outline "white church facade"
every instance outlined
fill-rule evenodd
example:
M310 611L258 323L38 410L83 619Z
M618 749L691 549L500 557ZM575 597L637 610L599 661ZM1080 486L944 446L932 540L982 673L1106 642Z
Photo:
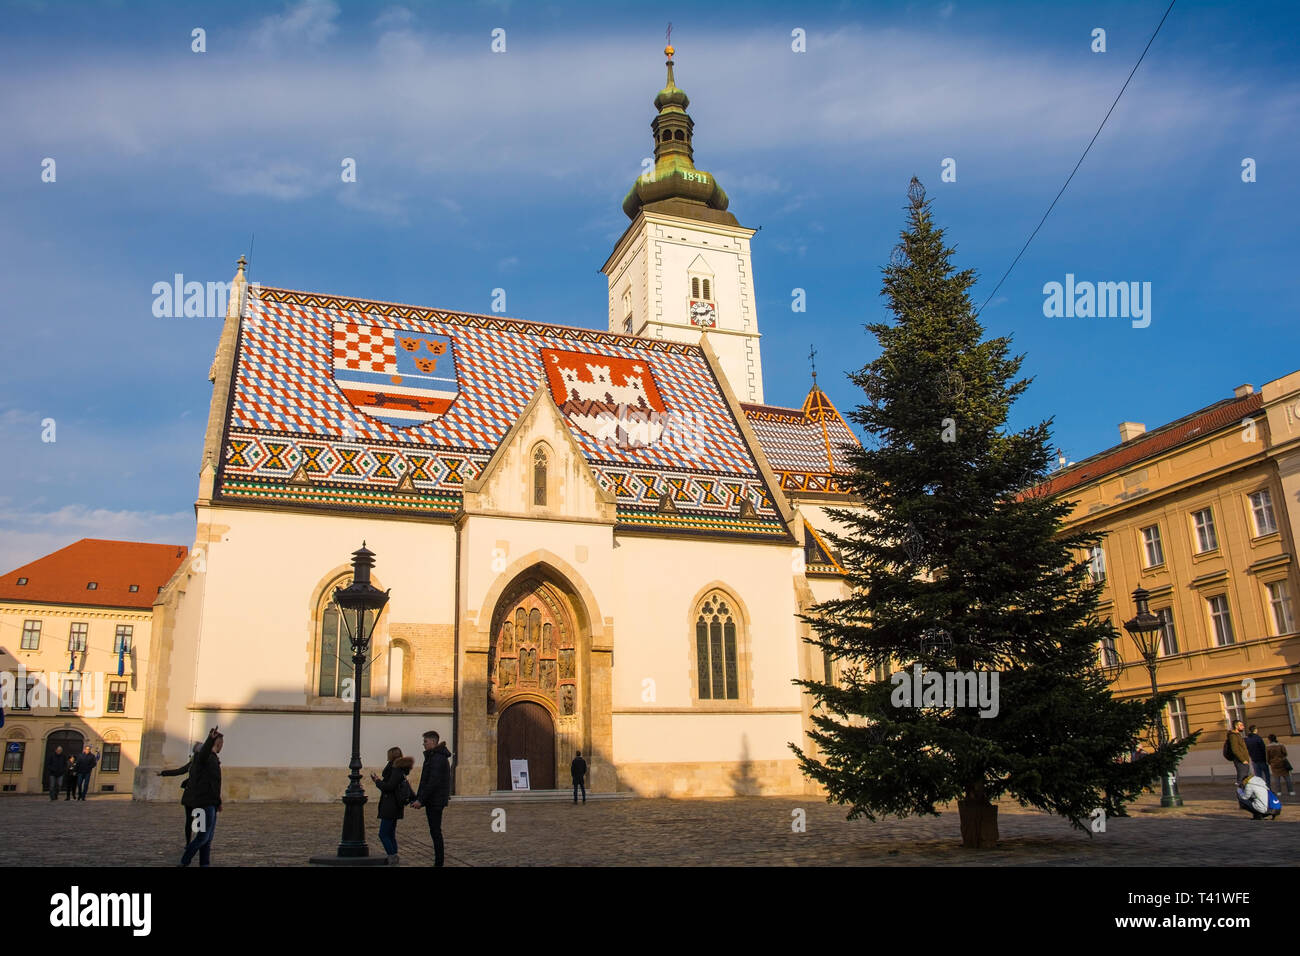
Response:
M750 241L712 175L695 169L687 96L674 83L670 57L667 84L655 100L655 169L637 181L623 204L631 222L603 269L609 280L608 328L580 328L252 285L239 267L211 375L213 390L199 484L193 554L168 583L155 607L137 799L174 799L176 790L154 771L186 762L190 746L215 724L227 734L222 770L228 799L336 799L344 786L350 739L350 651L330 594L350 581L349 554L363 543L377 555L373 581L392 595L378 619L362 687L362 757L376 767L390 745L416 753L423 730L438 729L454 754L454 792L466 796L510 788L509 760L527 759L535 790L565 785L575 750L587 757L592 791L682 796L809 792L789 745L807 746L812 701L794 682L832 672L797 615L819 601L844 593L842 574L820 533L832 527L824 509L857 505L840 484L852 431L815 384L801 409L765 406Z

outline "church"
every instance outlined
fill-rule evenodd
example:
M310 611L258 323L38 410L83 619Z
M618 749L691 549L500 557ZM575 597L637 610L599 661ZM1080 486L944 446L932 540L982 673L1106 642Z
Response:
M695 167L689 99L675 83L669 46L666 85L654 98L654 163L622 200L630 223L602 268L609 281L607 328L572 327L248 283L241 258L215 357L191 554L165 586L154 608L145 724L134 792L139 799L175 799L175 787L155 771L185 763L191 746L216 724L227 735L222 770L227 799L334 800L346 785L353 691L362 698L362 759L379 767L389 746L418 753L422 731L437 729L454 753L454 794L479 796L511 788L511 760L527 760L534 791L564 786L575 751L588 759L590 790L674 797L812 793L788 745L806 746L813 701L792 681L834 674L797 615L844 592L843 573L823 535L834 527L825 509L860 505L840 485L854 433L815 382L800 409L765 405L751 238L713 176ZM374 584L392 593L378 620L360 688L352 688L351 650L331 593L351 580L350 554L363 544L375 554Z

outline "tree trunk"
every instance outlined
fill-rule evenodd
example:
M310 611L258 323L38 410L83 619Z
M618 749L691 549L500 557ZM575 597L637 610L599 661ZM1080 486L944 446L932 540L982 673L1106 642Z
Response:
M999 836L997 817L998 807L986 799L983 783L967 791L966 799L958 799L960 826L963 848L984 849L996 848Z

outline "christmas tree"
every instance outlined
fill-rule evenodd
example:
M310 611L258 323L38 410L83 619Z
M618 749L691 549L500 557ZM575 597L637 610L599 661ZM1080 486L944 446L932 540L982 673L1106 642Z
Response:
M1084 554L1097 538L1061 530L1072 506L1037 490L1048 474L1050 420L1014 433L1007 425L1010 406L1029 387L1007 337L986 340L968 297L975 273L955 269L920 182L911 180L907 223L884 274L883 291L894 321L867 325L883 349L879 357L849 377L866 396L849 417L866 431L867 444L850 452L853 470L845 483L867 509L831 511L842 530L832 536L852 595L817 605L806 615L817 645L841 664L839 682L799 681L820 703L813 716L815 755L793 746L805 774L824 785L829 800L849 806L849 818L933 814L955 799L965 846L990 847L997 842L997 798L1007 796L1084 826L1097 809L1116 817L1148 786L1175 767L1196 737L1177 740L1134 760L1126 760L1171 696L1123 701L1113 698L1098 662L1099 641L1118 638L1114 625L1097 617L1100 586L1090 580Z

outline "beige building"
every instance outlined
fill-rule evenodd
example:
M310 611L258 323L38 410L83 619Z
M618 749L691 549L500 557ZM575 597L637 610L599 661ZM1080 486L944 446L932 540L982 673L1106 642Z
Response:
M1119 696L1149 694L1149 675L1122 623L1136 614L1131 594L1138 586L1150 591L1150 609L1163 619L1158 687L1179 694L1166 716L1169 731L1178 736L1201 728L1201 740L1179 769L1184 778L1232 777L1232 768L1220 755L1229 721L1239 718L1286 743L1300 733L1300 635L1297 631L1300 589L1295 547L1300 534L1300 371L1262 386L1240 385L1233 396L1149 432L1140 423L1121 423L1119 445L1055 473L1048 490L1076 503L1068 525L1106 535L1092 557L1092 574L1105 584L1103 611L1121 632L1114 648L1101 648L1102 661L1124 663L1115 687Z
M239 268L211 375L214 385L199 486L194 554L163 592L156 614L148 676L151 692L136 795L170 800L175 793L151 772L184 761L190 745L215 724L226 733L222 778L229 799L336 799L345 784L352 693L362 695L362 759L377 767L390 745L415 753L426 729L439 730L455 755L455 793L476 795L511 788L511 760L527 760L534 790L565 786L576 750L589 760L591 790L673 795L804 792L807 787L788 744L807 742L809 701L793 681L827 672L796 615L844 589L839 568L814 529L828 530L825 506L853 504L839 483L851 430L815 384L801 409L762 405L758 323L748 241L712 176L694 169L686 96L672 80L655 100L656 170L636 183L622 206L632 221L608 262L609 310L581 328L251 285ZM375 582L390 591L360 688L351 687L348 643L330 594L350 579L349 554L364 541L376 555Z
M84 539L0 577L0 679L5 719L0 735L5 750L0 780L5 793L39 793L46 789L44 769L48 755L61 745L65 755L80 754L87 744L101 755L88 792L131 792L138 763L154 602L186 555L186 547L91 539Z

